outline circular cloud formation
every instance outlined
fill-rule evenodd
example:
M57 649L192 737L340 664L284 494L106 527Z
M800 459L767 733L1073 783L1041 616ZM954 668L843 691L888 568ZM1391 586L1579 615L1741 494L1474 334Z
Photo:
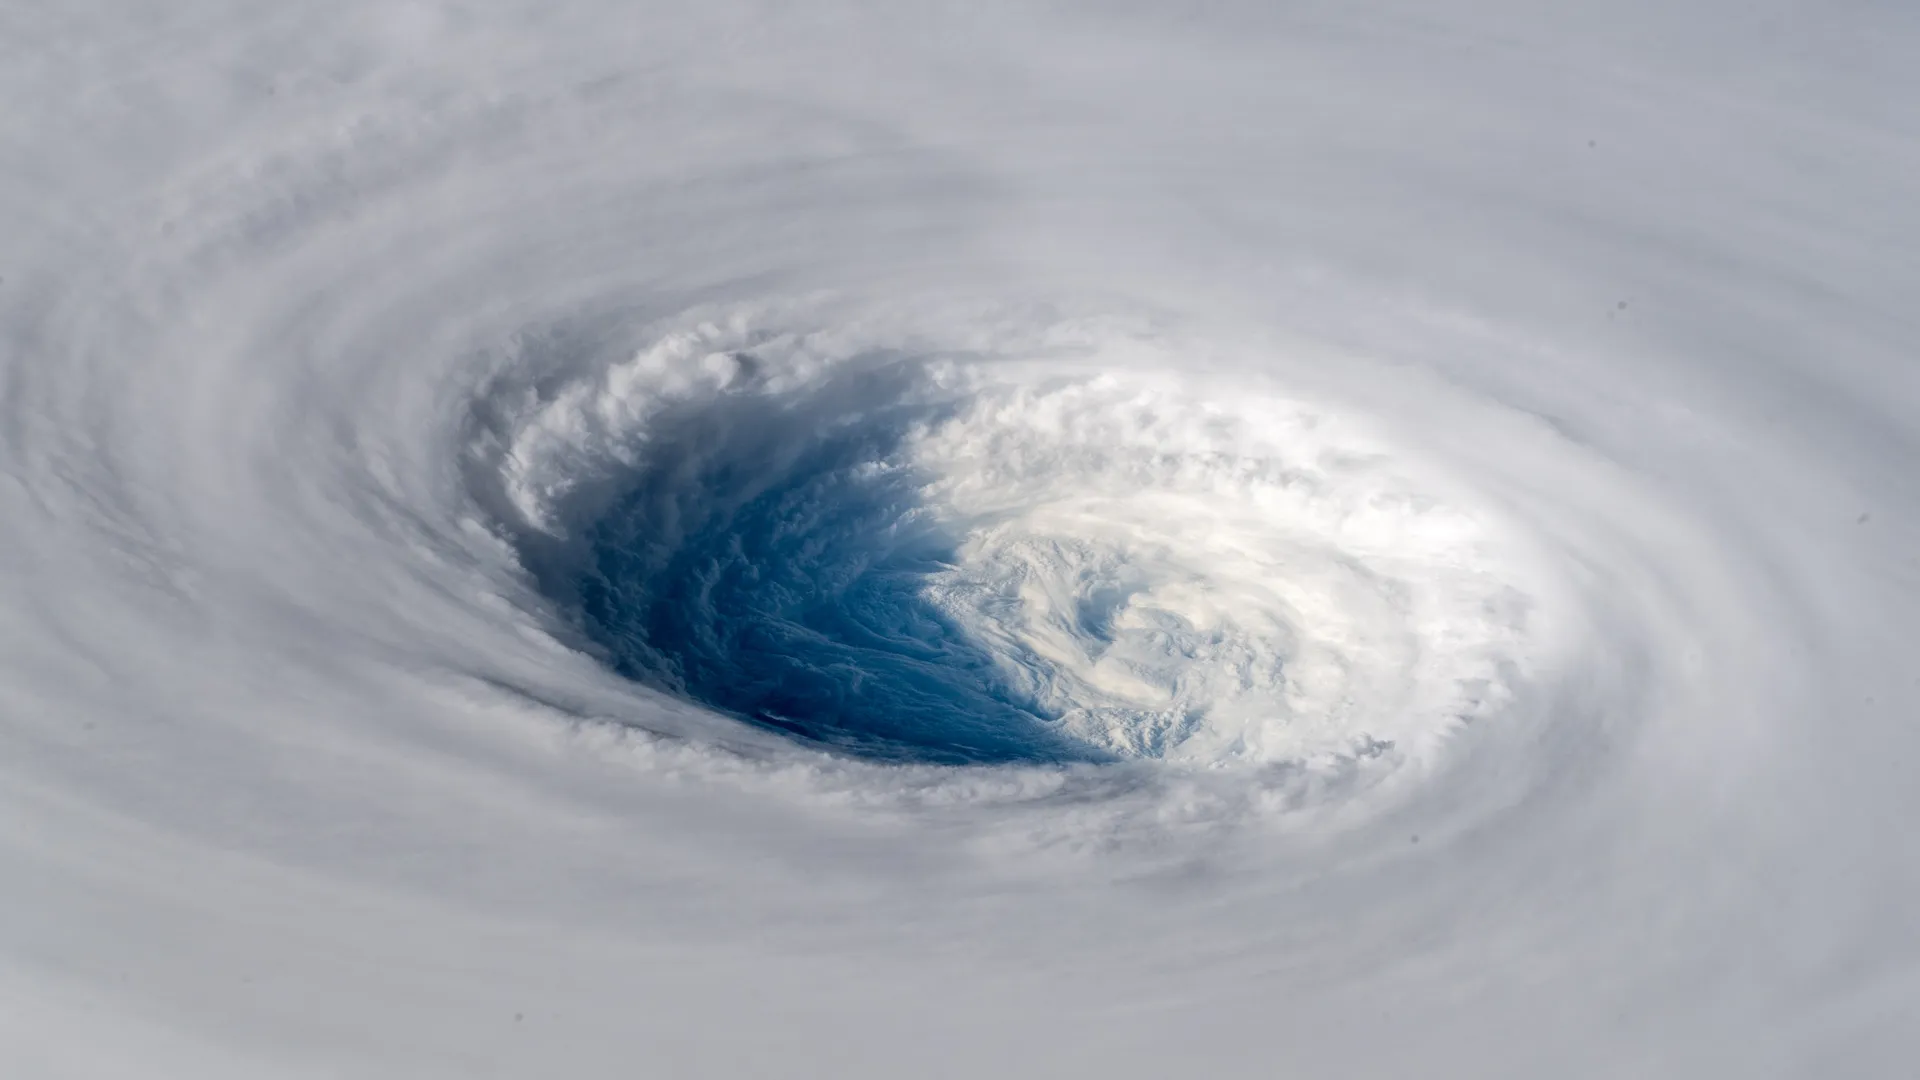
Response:
M868 1075L1273 1075L1894 1075L1914 1057L1920 863L1896 827L1910 812L1920 426L1911 199L1915 23L1892 10L1674 13L1635 3L1551 20L1493 1L1436 15L1409 5L1156 12L1063 5L632 12L595 5L205 7L22 19L0 147L0 419L0 870L17 916L0 929L0 1059L21 1075Z
M1541 651L1535 608L1546 577L1493 512L1449 505L1444 490L1338 416L1252 387L1231 359L1101 319L1032 325L974 310L961 320L974 344L939 345L924 322L898 341L857 322L809 333L771 332L744 313L658 334L631 358L553 391L516 418L498 475L524 563L622 675L834 750L871 758L952 763L1160 761L1201 766L1348 763L1385 754L1429 756L1448 729L1507 707Z

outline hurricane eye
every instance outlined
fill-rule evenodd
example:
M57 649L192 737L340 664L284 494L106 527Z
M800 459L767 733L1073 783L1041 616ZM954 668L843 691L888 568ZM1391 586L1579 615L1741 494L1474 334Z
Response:
M1387 446L1338 432L1331 415L1275 393L1224 395L1203 380L1110 362L1033 367L1012 356L948 350L918 355L887 340L749 330L737 318L658 338L590 387L523 418L519 478L595 476L588 488L548 482L527 513L548 527L524 533L522 556L554 603L622 678L821 751L861 761L945 765L1159 763L1196 766L1405 762L1430 755L1450 731L1505 708L1545 650L1528 627L1534 596L1521 560L1506 577L1475 568L1519 548L1485 509L1448 503ZM1121 333L1080 345L1090 361L1166 348L1150 339ZM595 430L593 417L620 417L615 429Z

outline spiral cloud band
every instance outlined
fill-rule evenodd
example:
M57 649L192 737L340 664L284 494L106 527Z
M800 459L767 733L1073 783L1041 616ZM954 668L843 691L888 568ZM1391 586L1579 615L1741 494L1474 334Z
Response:
M1920 1051L1920 847L1908 838L1920 749L1920 208L1920 17L1900 4L1172 4L253 4L7 4L0 70L0 578L0 1071L9 1076L1910 1076Z

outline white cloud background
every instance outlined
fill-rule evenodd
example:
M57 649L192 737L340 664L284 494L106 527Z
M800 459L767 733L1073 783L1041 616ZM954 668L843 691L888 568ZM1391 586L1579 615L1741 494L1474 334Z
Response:
M11 1076L1393 1076L1902 1076L1914 1069L1920 983L1920 848L1911 841L1920 679L1920 260L1920 13L1899 3L710 4L7 4L0 19L0 721L0 1070ZM1497 578L1535 614L1501 656L1532 665L1508 707L1377 763L1296 772L886 768L826 758L619 681L572 646L492 521L615 455L669 376L630 367L660 326L802 336L812 349L915 340L1028 355L1036 340L1199 379L1219 401L1279 394L1319 415L1329 456L1368 446L1405 498L1471 524L1457 545L1396 518L1364 534L1412 583ZM1368 642L1391 630L1421 665L1456 645L1457 622L1354 620L1348 661L1374 686Z

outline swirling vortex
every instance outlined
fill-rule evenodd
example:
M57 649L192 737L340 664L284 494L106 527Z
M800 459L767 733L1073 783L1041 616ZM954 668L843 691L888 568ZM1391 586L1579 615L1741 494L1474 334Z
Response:
M0 931L2 1036L41 1072L336 1070L414 1075L628 1068L637 1035L683 1073L889 1071L912 1049L963 1072L1272 1071L1276 1044L1308 1071L1868 1075L1911 1059L1920 860L1898 839L1913 752L1916 510L1911 155L1914 26L1898 12L1853 10L1793 39L1627 6L1557 27L1486 7L1437 27L1384 6L1362 14L862 13L851 23L722 9L620 29L592 5L493 17L436 5L28 20L8 64L0 216L16 248L3 273L0 870L23 914Z
M924 314L909 346L867 328L801 334L764 331L749 315L711 318L659 336L627 359L513 417L499 478L525 561L622 674L834 749L883 759L978 762L1154 759L1199 764L1334 763L1396 750L1422 757L1450 727L1509 705L1539 651L1526 566L1486 519L1451 505L1341 419L1232 381L1169 374L1176 356L1193 369L1208 362L1203 345L1173 345L1098 319L1029 328L970 312L966 324L997 339L991 357L936 345Z

